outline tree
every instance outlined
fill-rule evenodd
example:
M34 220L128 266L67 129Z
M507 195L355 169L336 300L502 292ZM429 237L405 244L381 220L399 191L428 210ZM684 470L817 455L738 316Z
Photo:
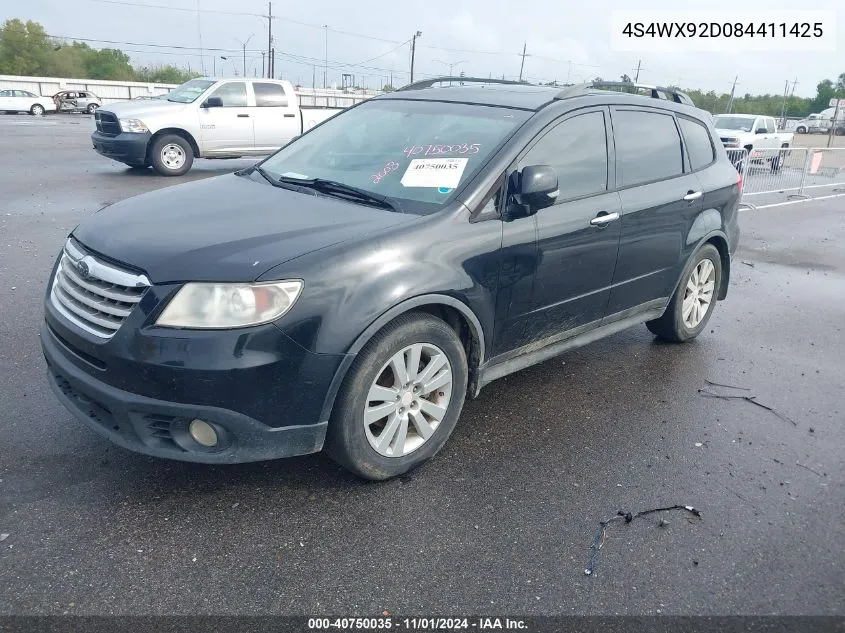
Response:
M620 78L621 81L625 83L633 83L633 81L627 74L623 74Z
M819 112L824 109L829 107L829 103L832 98L836 97L836 92L832 80L826 79L817 84L817 95L812 104L812 110L815 112Z
M41 25L32 21L22 22L19 18L5 21L0 29L0 74L19 75L35 75L44 69L52 48L50 41Z
M161 65L159 66L146 66L136 70L136 77L138 81L157 83L165 83L180 84L201 75L198 73L187 72L172 65Z
M396 89L390 84L385 84L382 89L382 92L392 92Z

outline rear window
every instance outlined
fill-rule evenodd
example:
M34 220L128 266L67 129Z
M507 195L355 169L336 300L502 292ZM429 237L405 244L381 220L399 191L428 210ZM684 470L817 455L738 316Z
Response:
M613 121L617 160L617 164L621 173L621 186L625 187L674 177L683 174L683 162L680 137L674 119L671 115L642 111L615 110L613 114Z
M288 102L282 86L278 84L253 82L253 86L256 102L256 106L261 107L286 107Z
M690 161L691 167L693 171L700 169L712 163L715 159L715 152L713 147L708 129L700 123L679 116L678 121L683 135Z

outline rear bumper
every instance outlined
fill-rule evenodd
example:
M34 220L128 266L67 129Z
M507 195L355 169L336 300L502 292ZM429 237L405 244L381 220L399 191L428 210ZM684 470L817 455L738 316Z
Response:
M121 133L116 136L106 135L100 132L94 132L91 137L93 149L103 156L117 161L136 166L143 166L146 161L147 149L151 136L148 132L143 134L133 133Z

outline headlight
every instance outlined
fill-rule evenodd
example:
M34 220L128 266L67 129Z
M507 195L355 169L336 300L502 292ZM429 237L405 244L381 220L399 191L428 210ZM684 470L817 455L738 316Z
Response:
M303 285L302 281L292 280L257 284L186 283L174 296L156 322L158 326L195 329L224 329L251 326L273 321L288 311L300 295Z
M146 125L145 125L140 119L120 119L119 121L122 132L144 133L149 131Z

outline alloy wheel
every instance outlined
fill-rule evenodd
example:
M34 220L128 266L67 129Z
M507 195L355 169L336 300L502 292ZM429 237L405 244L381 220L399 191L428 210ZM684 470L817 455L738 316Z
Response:
M713 300L713 295L715 288L715 267L709 259L705 258L701 260L693 270L686 284L682 308L682 314L684 325L691 330L696 328L704 319Z

